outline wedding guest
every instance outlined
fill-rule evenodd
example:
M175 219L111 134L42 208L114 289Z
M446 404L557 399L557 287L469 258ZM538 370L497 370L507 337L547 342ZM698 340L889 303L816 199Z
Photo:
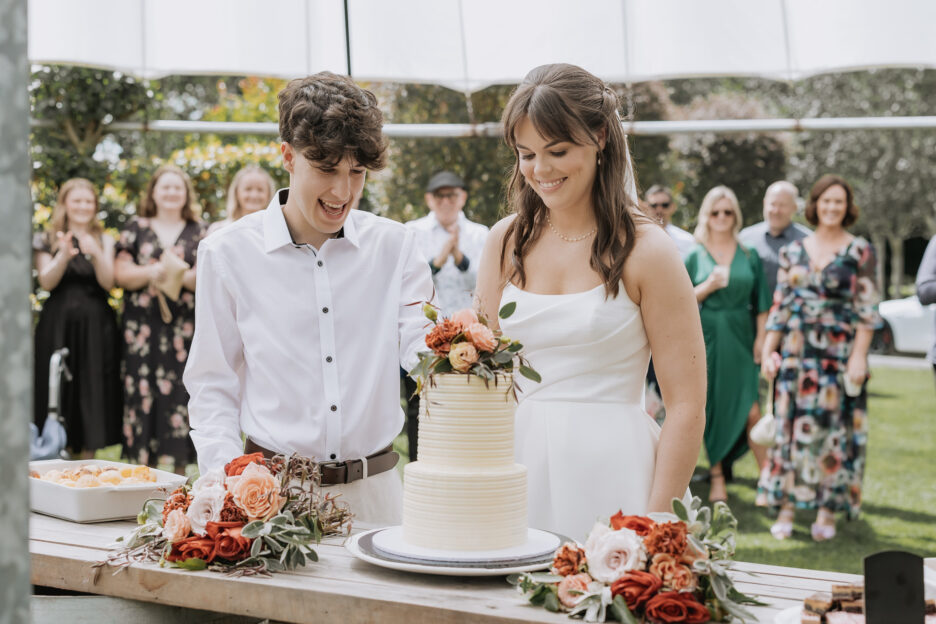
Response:
M441 171L430 177L425 194L425 200L430 213L425 216L406 223L415 234L418 247L430 267L438 303L444 316L448 316L457 311L472 307L473 297L477 276L477 268L488 232L488 227L471 221L462 212L467 200L466 185L460 176L450 171ZM413 396L416 385L410 377L404 375L404 392L408 403L407 414L407 433L409 444L410 461L416 461L418 449L418 397Z
M528 469L529 488L528 511L531 525L582 540L597 518L621 509L626 515L671 510L671 499L686 496L704 428L705 369L703 340L695 297L675 244L658 225L639 210L633 165L619 116L620 103L615 92L595 76L574 65L558 64L534 68L511 96L502 117L506 142L516 158L508 192L512 215L493 226L482 259L477 290L481 312L497 324L499 306L516 303L514 314L498 322L505 335L522 343L531 365L542 375L541 384L516 379L521 391L516 416L516 456ZM662 430L642 408L643 389L651 348L668 411Z
M794 241L803 239L811 233L810 229L792 221L797 209L798 189L789 181L776 181L767 188L763 201L763 221L747 227L740 231L739 239L742 243L754 249L760 257L765 273L768 291L772 294L776 286L779 252L782 247Z
M127 223L118 242L115 275L117 285L124 288L123 334L125 342L124 365L124 409L123 432L127 456L133 461L154 466L165 463L181 474L187 465L195 460L194 448L189 437L188 395L182 383L182 376L194 331L196 249L204 233L199 216L200 208L190 178L183 170L171 165L163 165L157 169L147 186L137 216ZM175 301L163 294L159 287L175 277L181 278L181 293ZM184 271L172 268L181 264L162 258L171 253L189 265Z
M654 184L646 191L644 197L651 216L656 218L676 244L681 256L685 258L696 242L692 234L678 227L672 223L672 218L676 211L677 207L670 191L665 186Z
M921 304L926 305L936 303L936 235L929 242L924 253L924 256L917 273L916 282L916 286L917 294ZM936 341L934 341L932 348L928 355L928 359L933 366L934 374L936 374Z
M792 535L795 508L817 510L816 522L810 526L813 540L831 540L836 534L835 512L845 512L850 520L859 514L868 429L866 381L868 377L867 355L874 329L881 325L875 282L875 254L867 240L846 231L859 217L851 186L841 177L826 174L812 186L805 214L808 222L816 228L814 233L781 249L778 283L770 313L761 361L762 373L769 379L778 378L774 412L778 421L777 445L769 451L768 465L762 473L759 489L766 492L769 507L780 514L770 531L778 540Z
M403 225L355 208L362 196L367 171L384 167L386 150L381 113L373 94L357 86L350 78L323 72L290 82L279 94L279 125L284 166L290 177L290 187L279 191L265 210L249 215L205 239L200 246L195 338L185 373L194 441L202 474L220 468L242 452L297 453L321 460L322 483L351 506L358 524L398 524L401 519L402 488L392 444L404 421L399 398L399 366L411 370L425 346L425 319L417 302L430 300L433 290L430 269L416 246L415 236Z
M61 379L60 412L65 421L69 448L83 458L93 457L94 450L120 442L121 413L120 346L115 314L108 302L108 294L114 283L114 240L106 234L98 218L98 196L92 183L82 178L73 178L62 184L47 230L34 236L34 259L39 286L51 294L43 305L35 331L34 420L41 431L48 411L50 359L54 351L66 346L68 354L65 361L72 376Z
M695 237L699 242L686 257L685 262L699 304L706 349L708 384L704 441L710 465L710 501L727 500L726 479L730 474L732 464L746 452L749 446L754 452L758 466L763 466L765 449L748 441L748 431L761 418L758 397L758 368L764 336L764 325L770 300L760 259L757 253L738 242L737 236L742 224L742 215L735 194L726 186L717 186L707 193L701 205Z
M228 189L226 200L226 218L211 224L206 233L210 234L248 214L264 209L268 205L276 190L275 182L268 172L258 165L247 165L239 170L234 176Z

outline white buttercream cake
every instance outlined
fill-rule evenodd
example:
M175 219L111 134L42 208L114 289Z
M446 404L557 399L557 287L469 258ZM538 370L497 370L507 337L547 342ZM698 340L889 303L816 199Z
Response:
M510 392L510 378L499 374L497 386L491 381L488 386L478 376L462 374L442 374L433 376L434 383L424 388L420 403L418 445L418 460L404 467L402 539L413 545L432 549L466 551L509 548L523 544L527 538L527 489L526 468L514 462L514 415L516 404Z

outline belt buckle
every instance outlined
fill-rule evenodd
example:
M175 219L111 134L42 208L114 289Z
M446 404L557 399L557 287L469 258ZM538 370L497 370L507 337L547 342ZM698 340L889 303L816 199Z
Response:
M318 462L318 465L320 473L320 478L323 482L326 478L324 473L326 468L333 468L338 469L344 466L344 474L342 479L334 481L336 482L328 485L346 484L348 477L347 461L331 460L326 461Z

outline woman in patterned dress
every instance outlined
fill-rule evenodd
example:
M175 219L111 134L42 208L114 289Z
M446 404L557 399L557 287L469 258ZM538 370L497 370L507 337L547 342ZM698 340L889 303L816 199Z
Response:
M762 373L769 379L777 378L775 411L778 422L777 444L770 452L768 462L762 473L759 488L767 497L769 507L780 512L770 532L780 540L792 535L795 508L819 510L810 530L814 541L830 540L835 534L835 512L845 512L849 519L857 517L860 507L868 426L866 408L867 355L874 329L880 325L875 284L875 256L870 243L845 231L858 217L851 187L839 176L825 175L812 187L805 217L816 228L814 233L781 249L778 283L767 325L768 332L762 355ZM781 358L773 355L779 346Z
M204 232L198 216L200 210L189 176L176 167L165 165L158 169L148 184L138 215L127 224L116 247L115 277L118 285L125 289L123 323L125 346L124 369L124 442L128 457L142 464L169 464L182 474L187 464L195 461L194 447L189 436L187 405L189 397L182 383L182 376L194 331L194 300L196 248ZM165 298L172 319L167 324L162 317L155 284L167 277L160 259L163 253L174 253L191 266L184 274L181 293L177 301Z

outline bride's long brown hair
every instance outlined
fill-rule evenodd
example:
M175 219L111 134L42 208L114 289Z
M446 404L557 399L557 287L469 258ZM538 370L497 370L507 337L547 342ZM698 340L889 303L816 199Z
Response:
M620 117L618 96L603 81L581 68L570 64L551 64L531 70L510 97L502 117L506 143L517 156L515 129L527 117L539 133L549 139L599 147L599 134L606 131L605 148L599 151L600 161L592 188L592 202L597 223L597 231L592 245L590 265L602 278L607 296L617 296L625 262L634 247L637 220L650 222L637 208L635 175ZM545 227L547 208L537 193L525 181L516 158L508 189L508 207L518 215L507 228L501 250L501 271L505 270L509 242L513 242L510 279L516 278L522 287L526 280L524 258Z

